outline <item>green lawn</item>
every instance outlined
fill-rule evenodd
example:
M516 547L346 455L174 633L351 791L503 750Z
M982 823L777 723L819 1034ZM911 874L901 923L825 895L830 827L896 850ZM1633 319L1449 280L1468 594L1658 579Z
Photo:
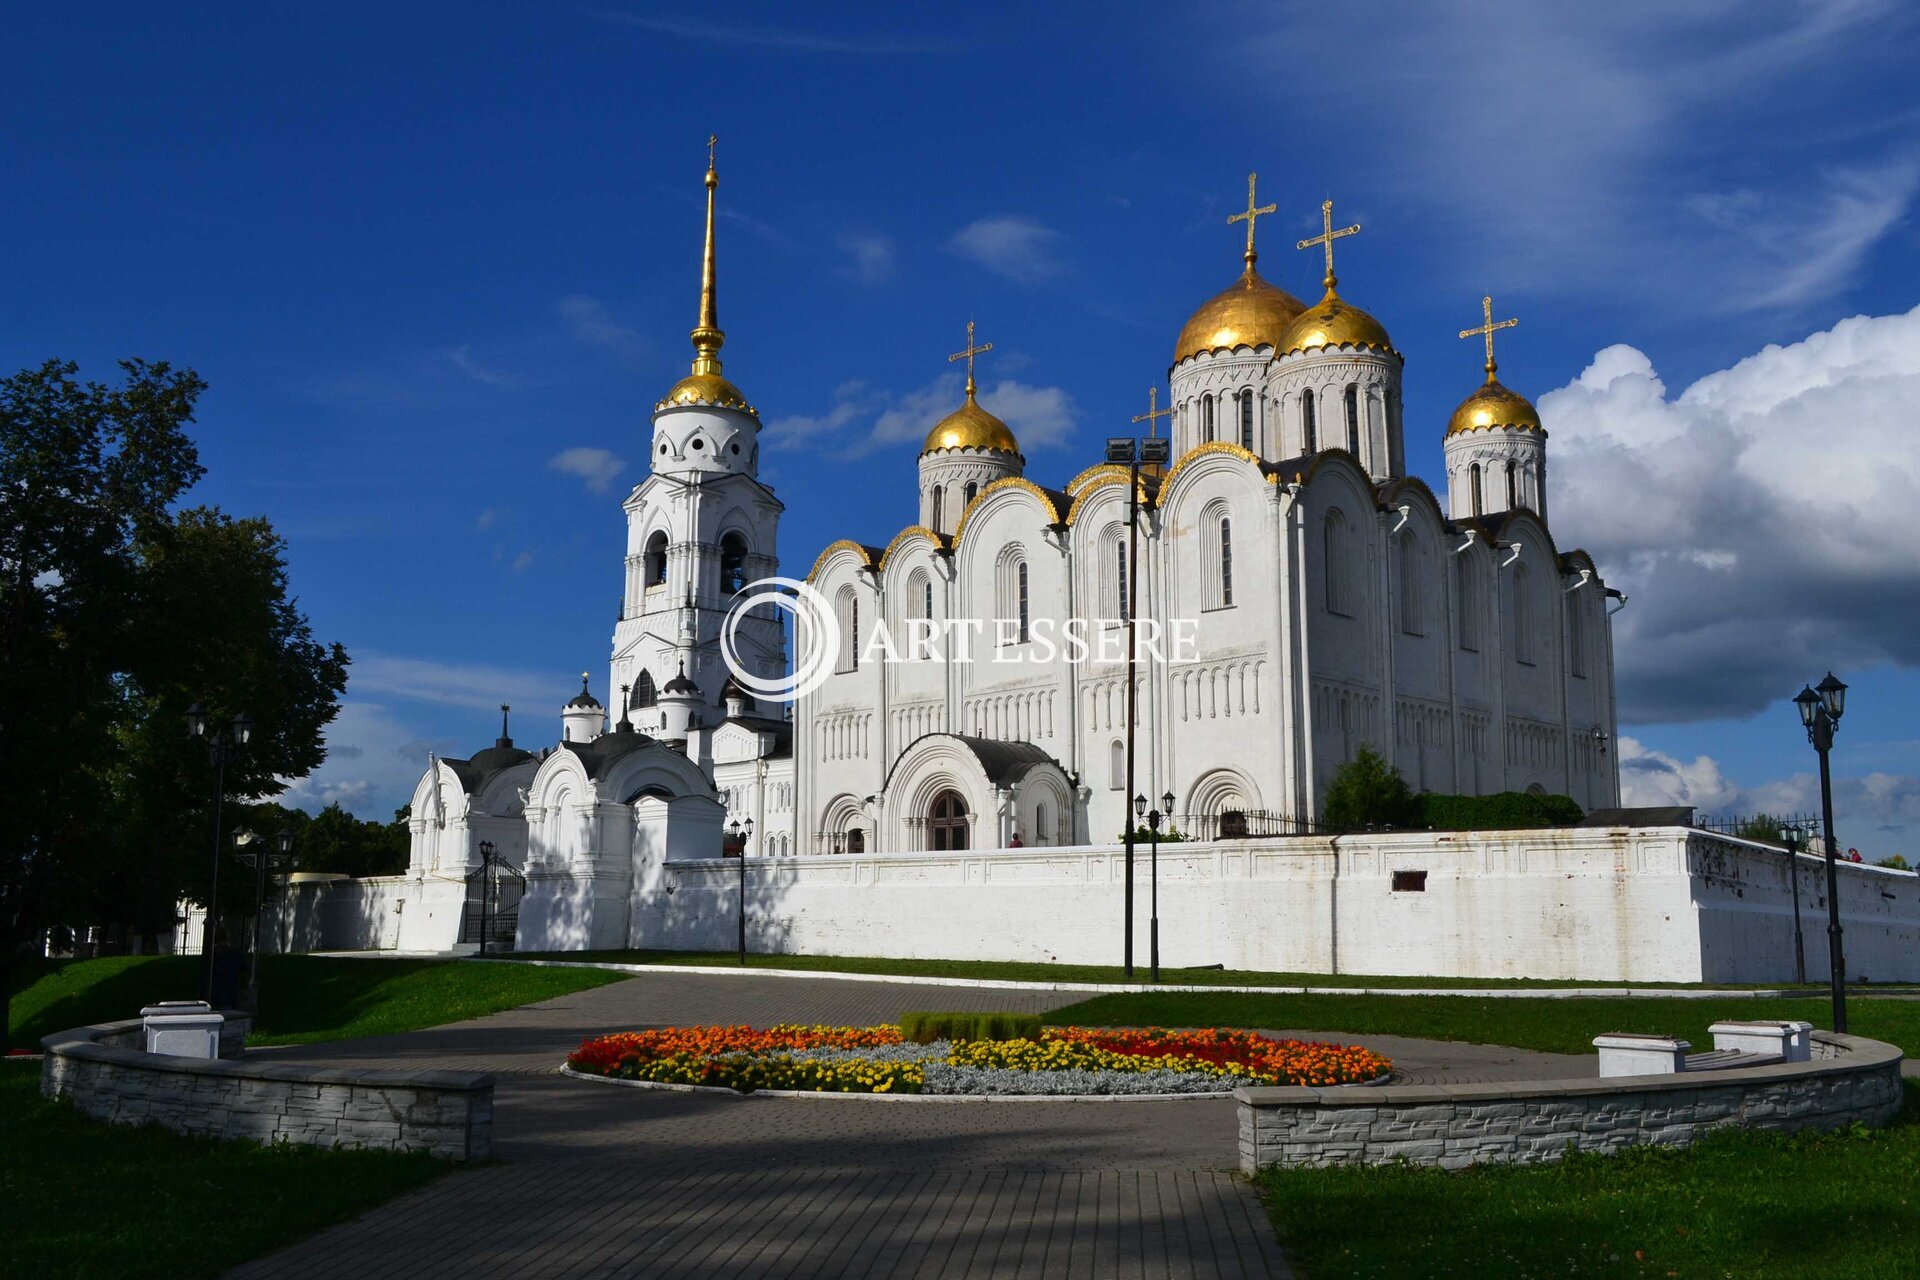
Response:
M250 1043L285 1044L387 1034L459 1021L620 980L624 975L605 971L508 966L443 960L334 958L289 955L264 957L261 974L261 1008ZM142 1005L165 999L191 998L196 990L199 960L189 955L97 958L59 966L13 996L8 1041L14 1047L37 1049L41 1036L79 1025L136 1017Z
M7 1222L0 1234L0 1275L47 1280L78 1277L207 1277L367 1210L444 1172L447 1165L427 1155L278 1146L185 1137L152 1128L113 1127L84 1119L66 1105L46 1102L38 1096L39 1063L0 1064L0 1202Z
M1120 983L1128 980L1121 966L1059 964L1043 962L1009 962L771 954L749 954L747 967L870 974L1051 982ZM1544 979L1444 978L1199 969L1163 969L1162 980L1167 983L1233 986L1308 986L1321 987L1550 989L1581 986L1628 987L1714 986L1720 989L1735 989L1742 984L1632 983ZM497 957L504 961L532 959L606 962L645 965L734 965L735 952L636 950L518 953ZM1146 983L1149 973L1143 961L1131 981ZM1770 989L1793 986L1789 984L1743 984Z
M1576 1156L1554 1166L1484 1167L1453 1173L1410 1166L1263 1172L1254 1180L1304 1280L1400 1280L1407 1277L1468 1280L1561 1276L1789 1278L1827 1276L1861 1280L1909 1280L1920 1273L1920 1082L1907 1082L1907 1107L1900 1123L1885 1131L1791 1136L1723 1132L1685 1150L1638 1148L1616 1156Z
M1822 999L1578 998L1560 998L1352 995L1270 995L1223 993L1121 993L1097 996L1050 1012L1046 1020L1055 1025L1204 1027L1219 1026L1394 1035L1510 1046L1549 1052L1591 1054L1593 1036L1612 1031L1678 1034L1702 1049L1711 1047L1710 1024L1721 1019L1790 1018L1830 1026L1830 1004ZM1848 1003L1850 1032L1900 1046L1907 1054L1920 1057L1920 1001L1853 996Z

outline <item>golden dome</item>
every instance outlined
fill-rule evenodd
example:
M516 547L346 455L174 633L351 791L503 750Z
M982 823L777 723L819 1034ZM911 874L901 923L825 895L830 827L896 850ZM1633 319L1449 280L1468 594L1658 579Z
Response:
M1272 346L1306 304L1263 279L1251 263L1233 284L1201 305L1186 322L1176 342L1175 366L1193 355L1243 346Z
M1524 397L1500 384L1490 372L1486 382L1464 400L1450 418L1447 435L1483 429L1508 428L1543 432L1541 420L1534 406Z
M981 407L970 391L963 405L938 423L927 436L922 453L950 449L970 449L1019 454L1017 440L1007 424Z
M746 400L742 392L729 380L717 373L692 373L676 383L656 405L656 410L679 406L714 406L734 409L757 417L756 412Z
M1391 341L1383 326L1370 315L1348 304L1330 286L1320 303L1298 315L1275 345L1276 355L1283 355L1308 350L1344 347L1368 347L1392 352Z

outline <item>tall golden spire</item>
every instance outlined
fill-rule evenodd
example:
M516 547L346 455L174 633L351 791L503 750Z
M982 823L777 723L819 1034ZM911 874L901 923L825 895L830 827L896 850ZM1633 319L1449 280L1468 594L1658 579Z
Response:
M715 192L718 182L715 161L716 135L709 135L709 165L705 175L707 200L701 298L698 324L690 333L696 354L690 370L695 375L719 375L722 368L718 353L726 337L718 326L715 248Z
M949 358L949 364L965 359L967 363L966 397L970 401L974 400L976 395L976 385L974 373L974 362L976 355L993 350L993 343L975 344L975 322L970 319L967 325L967 346L964 351L952 354Z

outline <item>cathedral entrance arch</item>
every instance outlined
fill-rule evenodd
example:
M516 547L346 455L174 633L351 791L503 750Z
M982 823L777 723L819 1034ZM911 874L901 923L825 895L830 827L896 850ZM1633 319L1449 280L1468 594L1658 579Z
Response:
M955 851L968 849L969 821L965 800L956 791L950 789L942 791L935 796L927 817L928 848L935 851Z

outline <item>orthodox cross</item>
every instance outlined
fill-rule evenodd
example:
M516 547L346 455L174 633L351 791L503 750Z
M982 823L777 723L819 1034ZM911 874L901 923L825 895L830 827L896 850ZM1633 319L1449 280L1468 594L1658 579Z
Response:
M1517 317L1498 322L1493 321L1490 296L1483 296L1483 326L1461 330L1458 337L1465 339L1475 336L1484 336L1486 359L1485 368L1490 380L1494 375L1496 368L1494 353L1494 333L1498 330L1517 326Z
M1248 177L1248 204L1245 212L1229 216L1228 225L1243 221L1247 223L1247 242L1244 258L1250 266L1258 259L1255 249L1255 228L1258 217L1277 212L1277 205L1258 206L1255 196L1257 173L1250 173Z
M1157 418L1171 418L1173 411L1171 407L1164 409L1157 409L1157 385L1149 385L1149 410L1148 414L1132 416L1131 422L1137 423L1146 420L1149 424L1149 438L1154 438L1157 434Z
M967 363L967 374L966 393L969 399L974 397L976 389L974 373L974 359L976 355L993 350L993 343L975 344L975 322L970 319L967 326L967 346L964 351L950 355L949 364L964 359Z
M1296 247L1301 250L1319 245L1324 246L1326 268L1325 285L1329 290L1335 285L1333 240L1355 234L1361 230L1360 224L1354 224L1339 230L1333 229L1331 211L1334 204L1330 199L1322 204L1323 224L1322 236L1299 240Z
M715 149L717 142L717 135L710 135L708 140L709 152L709 169L715 168Z

